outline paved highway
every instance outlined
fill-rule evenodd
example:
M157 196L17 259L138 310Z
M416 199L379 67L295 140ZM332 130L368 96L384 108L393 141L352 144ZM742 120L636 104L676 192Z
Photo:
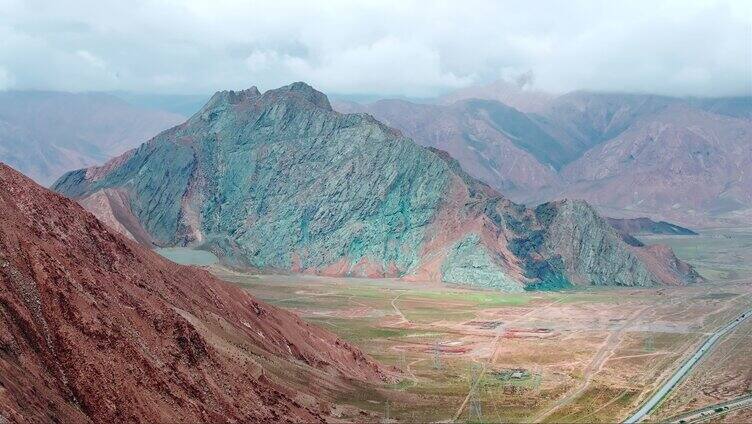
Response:
M752 395L747 395L736 399L698 409L669 419L668 422L673 423L698 423L706 421L723 414L726 414L732 411L747 408L752 408Z
M752 315L752 310L749 310L736 318L708 338L705 342L671 377L667 382L663 384L653 396L636 412L623 423L630 424L638 423L648 415L662 399L666 397L682 378L687 375L705 354L708 353L718 340Z

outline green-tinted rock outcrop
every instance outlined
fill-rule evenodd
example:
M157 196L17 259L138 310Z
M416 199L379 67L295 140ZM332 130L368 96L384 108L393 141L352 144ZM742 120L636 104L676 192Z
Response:
M85 202L103 191L127 198L130 211L101 214L108 204L100 202L95 213L108 216L133 234L148 234L147 241L160 246L199 246L214 251L227 263L262 269L288 270L332 275L395 276L418 280L426 279L518 291L529 285L553 283L638 285L673 284L687 280L679 274L671 278L653 273L634 250L586 204L578 202L549 203L534 210L513 203L467 174L443 151L424 148L365 114L342 114L332 111L326 96L302 82L262 93L254 88L238 92L227 91L215 94L205 107L183 124L165 132L132 151L102 167L71 172L58 180L53 189Z

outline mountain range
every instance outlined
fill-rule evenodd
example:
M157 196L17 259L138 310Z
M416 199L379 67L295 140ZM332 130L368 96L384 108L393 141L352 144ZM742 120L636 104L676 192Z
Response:
M661 235L698 235L698 233L690 229L663 221L656 222L648 218L641 218L626 219L610 218L606 218L607 222L618 231L624 233L632 235L646 234Z
M514 201L532 205L551 200L569 198L587 200L605 215L626 218L649 217L693 226L744 225L752 222L752 184L746 171L752 159L750 148L750 127L752 120L752 98L674 98L649 95L577 92L557 96L531 89L520 82L498 81L488 85L465 88L430 101L382 100L362 105L351 101L333 101L334 109L343 112L366 112L421 144L449 152L473 176L485 182ZM114 93L69 93L34 91L10 91L0 93L0 158L46 186L66 171L101 163L128 150L156 134L179 123L197 111L203 96Z
M71 93L40 91L0 91L0 160L18 169L41 184L48 185L68 170L100 163L120 154L162 131L185 120L183 115L160 110L134 106L111 95L99 93Z
M518 80L513 82L502 79L483 85L475 85L459 89L443 95L433 101L433 103L449 105L461 100L476 99L497 101L511 107L523 112L538 112L544 110L547 106L556 96L548 93L531 88L529 79L532 75L523 75Z
M695 225L735 225L752 222L752 178L748 172L752 163L752 98L684 99L650 95L574 92L559 96L543 96L539 93L531 93L534 108L523 101L528 91L502 84L482 89L464 90L429 103L418 103L402 100L383 100L367 104L340 101L333 106L341 112L365 112L402 131L419 144L446 150L470 173L516 201L532 204L563 198L584 199L609 215L624 217L650 216Z
M210 249L232 266L333 275L405 278L467 284L509 291L570 286L576 284L649 286L663 284L686 284L702 279L667 248L630 244L585 202L567 200L545 203L533 209L509 201L496 190L466 173L458 162L442 150L423 147L367 114L342 114L333 110L326 95L301 82L263 93L255 89L217 92L200 111L184 122L102 166L69 172L56 182L53 189L80 202L110 226L143 243L158 246L186 246Z
M42 187L7 166L0 163L0 333L0 417L11 422L322 422L330 416L332 402L363 385L378 384L390 377L375 362L354 347L330 333L300 320L297 316L254 299L250 294L215 278L203 270L174 264L139 244L112 231L76 203Z

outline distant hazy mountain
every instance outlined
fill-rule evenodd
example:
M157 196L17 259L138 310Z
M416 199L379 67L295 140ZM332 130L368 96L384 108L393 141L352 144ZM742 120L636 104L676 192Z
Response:
M505 104L523 112L537 112L546 108L548 104L555 96L547 93L528 88L524 81L516 82L511 82L503 80L499 80L489 84L480 86L473 86L457 90L443 96L438 99L438 103L443 104L450 104L459 100L474 99L494 100Z
M752 119L752 98L706 99L680 99L661 96L575 92L551 99L535 113L522 113L493 100L463 100L447 105L428 105L385 100L364 105L334 104L336 108L366 112L405 132L422 145L438 147L448 151L472 174L519 201L534 203L565 197L584 199L605 210L627 216L648 215L696 224L725 221L729 223L752 222Z
M620 232L631 235L649 234L658 235L699 235L695 231L664 221L657 222L643 216L642 218L621 219L615 218L606 218L607 222Z
M184 116L168 112L137 107L110 95L94 93L79 94L39 91L0 91L0 159L45 185L49 184L66 171L98 163L120 154L162 131L184 120Z
M752 119L752 97L729 97L731 98L689 99L687 100L689 103L703 110L717 114L746 119L748 120Z
M678 219L689 217L689 221L701 219L703 214L712 217L745 210L752 206L752 122L699 110L685 104L678 103L669 105L659 111L635 119L622 131L615 136L596 145L563 169L561 173L567 187L558 195L584 199L598 205L630 211L660 212L664 217Z
M577 284L641 286L690 283L701 279L690 267L677 260L668 248L631 246L588 205L580 201L553 202L531 209L510 202L489 186L467 175L453 158L442 151L422 147L366 114L341 114L333 111L326 96L302 82L262 93L254 88L239 92L219 92L192 118L103 166L69 172L55 184L54 189L80 201L112 227L147 244L200 246L213 250L227 262L256 268L288 270L329 275L388 276L474 285L508 291L561 287ZM468 107L480 114L493 113L515 124L508 135L532 150L545 143L535 137L546 137L522 115L510 108L488 110L472 103Z
M171 112L186 117L190 117L199 110L206 102L211 94L203 95L160 94L116 91L108 93L123 100L137 107Z
M457 159L470 174L488 183L513 199L523 198L520 193L558 187L557 168L561 167L566 158L572 158L574 151L556 141L525 114L498 102L482 100L462 100L450 105L418 104L400 100L384 100L364 105L352 103L335 102L334 107L341 112L366 112L390 126L400 129L403 133L422 145L447 151L453 158Z

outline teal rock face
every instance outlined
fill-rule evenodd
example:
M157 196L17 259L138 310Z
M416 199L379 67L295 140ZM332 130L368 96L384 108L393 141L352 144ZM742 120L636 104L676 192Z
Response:
M511 292L523 291L521 285L512 278L507 276L497 261L493 260L491 254L480 241L479 235L471 234L464 239L452 246L447 257L442 266L442 281L449 283L471 284L477 286Z
M645 285L661 283L589 207L577 203L547 204L534 211L508 201L491 188L467 175L454 160L442 151L422 147L366 114L341 114L333 111L326 96L302 82L262 93L255 89L219 92L191 119L103 166L68 173L53 186L56 191L83 201L103 191L121 193L127 200L127 210L100 206L94 213L114 219L126 229L135 226L158 246L188 246L211 250L228 264L260 269L320 273L328 275L392 276L467 284L508 291L521 291L528 285L556 283Z
M545 246L546 250L561 257L566 274L573 276L581 283L600 285L648 286L659 284L659 279L649 271L647 267L629 248L625 248L620 235L596 213L594 209L583 201L565 201L555 204L555 212L548 222L545 237ZM547 206L542 204L541 209Z
M82 181L80 171L64 176L55 186L55 190L75 196L111 187L125 188L129 192L133 213L159 245L204 244L239 263L259 268L291 269L294 265L303 269L324 267L345 259L351 266L362 260L374 262L384 269L393 264L397 270L406 271L417 261L424 230L437 210L450 173L447 163L439 156L418 146L366 115L343 115L332 112L326 96L303 84L295 84L262 95L256 90L218 93L188 122L162 134L133 152L130 160L98 181Z
M196 166L196 160L193 152L188 146L162 142L164 134L137 148L130 159L101 180L91 181L85 179L85 172L79 171L64 175L55 185L55 190L66 193L72 197L110 187L127 187L131 195L131 210L142 225L158 242L167 244L173 240L178 227L181 214L181 200L186 193L190 179Z

